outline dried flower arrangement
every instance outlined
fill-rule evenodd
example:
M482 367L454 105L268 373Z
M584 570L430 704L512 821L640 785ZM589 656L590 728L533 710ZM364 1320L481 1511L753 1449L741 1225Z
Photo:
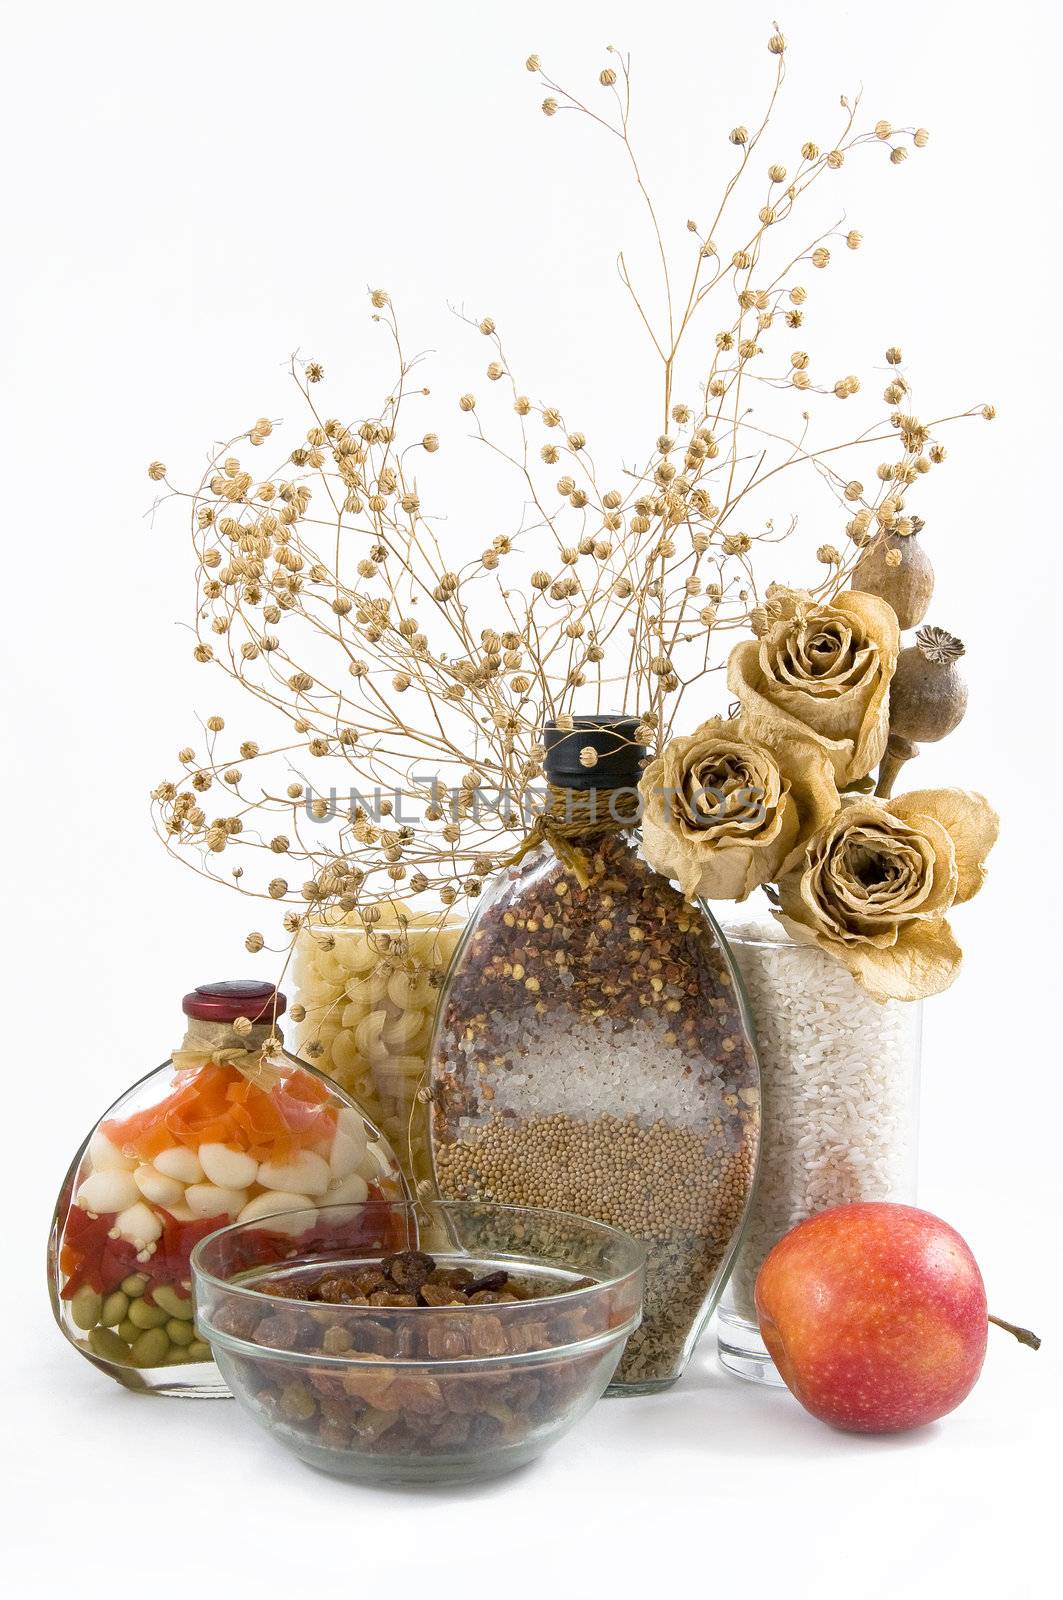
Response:
M267 416L217 450L198 487L182 491L156 461L148 475L189 507L197 570L195 660L220 670L286 729L276 742L229 741L221 716L207 719L205 748L182 748L179 774L154 788L156 824L168 847L241 892L279 903L291 942L308 926L326 946L330 920L375 929L380 958L391 972L409 971L408 926L476 899L487 875L520 847L542 770L544 720L571 728L574 714L618 707L639 717L638 739L654 753L644 778L647 858L691 895L742 899L756 885L775 885L779 916L793 936L823 945L877 996L914 997L946 986L959 958L944 913L975 892L996 822L980 798L940 789L889 800L893 776L918 739L938 738L963 714L953 641L930 629L906 652L899 634L924 618L934 579L910 502L922 478L945 459L940 430L960 417L993 417L988 404L925 422L915 417L900 350L886 350L885 413L843 438L818 439L820 418L862 388L855 374L818 381L801 329L836 249L857 251L862 235L840 224L794 245L793 228L813 186L834 183L851 158L884 158L897 167L928 142L926 130L858 125L859 101L844 98L834 142L768 160L769 124L785 79L786 41L775 31L767 43L774 68L763 115L728 132L729 172L708 227L689 221L689 256L681 279L631 141L631 63L614 50L599 78L602 111L560 86L529 56L548 119L572 111L602 132L628 165L649 220L665 313L655 318L620 255L620 274L661 371L660 433L635 469L604 473L576 419L524 392L492 318L474 323L488 346L486 405L470 390L455 403L464 428L515 475L513 526L459 565L434 527L422 480L442 437L408 421L421 390L388 294L372 291L372 314L394 344L395 382L382 405L366 414L318 404L322 364L292 360L291 375L307 419L272 473L253 470L246 457L275 438ZM766 585L755 568L795 531L776 529L764 497L800 468L822 489L840 534L816 549L817 569L799 586ZM688 694L724 668L716 647L738 635L726 674L740 714L681 732ZM312 761L352 803L337 802L297 773ZM761 414L768 399L798 411L789 424ZM266 949L266 934L253 931L247 950ZM375 816L364 796L384 791ZM876 799L870 773L884 761Z

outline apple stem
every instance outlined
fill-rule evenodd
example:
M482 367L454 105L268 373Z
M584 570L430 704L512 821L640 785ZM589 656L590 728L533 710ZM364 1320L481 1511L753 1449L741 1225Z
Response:
M1021 1343L1035 1350L1039 1349L1041 1345L1041 1340L1039 1336L1027 1329L1012 1324L989 1313L988 1321L993 1324L1003 1329L1012 1335Z

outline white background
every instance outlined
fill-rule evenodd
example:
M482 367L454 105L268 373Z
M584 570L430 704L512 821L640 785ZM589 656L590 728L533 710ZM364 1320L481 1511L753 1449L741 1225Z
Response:
M731 157L725 130L756 115L769 74L770 9L692 4L273 4L20 3L0 6L4 43L3 441L4 926L9 967L5 1187L10 1233L1 1441L10 1461L4 1567L18 1594L274 1593L319 1581L464 1595L486 1580L508 1592L741 1591L750 1594L1036 1593L1035 1572L1054 1557L1054 1405L1058 1403L1059 610L1058 44L1049 0L890 8L790 2L780 20L791 42L780 155L835 126L838 93L863 84L868 117L930 126L931 145L899 170L875 160L844 200L866 246L843 261L814 323L845 371L863 371L899 341L933 408L994 399L999 420L964 424L926 505L939 586L930 617L967 638L971 709L962 729L924 760L918 783L957 783L989 792L1005 822L987 889L955 919L968 959L956 989L927 1006L921 1201L960 1228L982 1264L995 1310L1042 1330L1038 1357L993 1334L984 1379L959 1413L911 1437L862 1441L821 1428L785 1394L758 1392L721 1375L708 1337L683 1384L662 1399L604 1403L557 1451L523 1474L471 1494L366 1492L313 1474L279 1452L232 1406L147 1402L123 1393L65 1348L49 1317L43 1274L47 1218L70 1153L108 1101L174 1044L180 994L197 981L254 970L241 940L260 915L170 861L151 833L146 796L215 705L213 682L190 659L191 564L181 517L151 519L146 462L162 456L179 482L198 478L207 445L289 405L282 363L296 348L350 381L348 411L375 405L379 347L367 318L366 285L389 289L413 347L433 347L431 421L446 442L462 431L454 397L483 382L484 349L447 308L494 315L530 394L563 405L607 457L646 439L650 374L611 264L639 223L607 150L575 119L544 120L522 61L530 49L592 96L608 42L634 52L647 171L681 246L685 216L705 212Z

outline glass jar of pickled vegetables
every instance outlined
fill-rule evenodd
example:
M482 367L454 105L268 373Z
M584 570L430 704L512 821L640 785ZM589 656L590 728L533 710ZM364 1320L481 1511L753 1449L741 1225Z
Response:
M285 1052L277 1025L286 999L269 983L236 981L203 985L184 997L185 1038L173 1057L128 1089L100 1119L72 1161L56 1205L49 1249L49 1280L53 1309L60 1328L81 1353L128 1388L155 1393L204 1396L228 1393L195 1324L189 1257L196 1242L229 1222L260 1220L266 1230L280 1226L269 1218L301 1208L402 1198L407 1191L390 1145L349 1094Z
M440 1005L431 1055L431 1150L443 1198L552 1208L607 1223L646 1243L647 1263L643 1322L629 1338L612 1390L642 1393L666 1386L680 1375L723 1287L750 1198L759 1143L759 1071L748 1012L729 947L705 906L691 904L639 855L639 781L644 750L633 717L589 716L545 729L548 805L511 864L487 887L454 960Z
M391 1141L412 1187L430 1178L426 1116L416 1097L426 1078L426 1060L439 994L463 925L440 914L403 911L401 925L397 913L380 906L379 919L368 927L355 915L327 913L301 930L295 955L297 1051L354 1096Z

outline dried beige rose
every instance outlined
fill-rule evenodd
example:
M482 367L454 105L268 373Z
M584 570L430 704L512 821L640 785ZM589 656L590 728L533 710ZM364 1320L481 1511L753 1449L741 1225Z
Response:
M644 772L640 787L643 803L643 850L653 869L678 882L687 898L742 901L757 887L778 877L808 838L835 813L839 801L831 762L823 747L808 736L767 741L750 740L741 722L716 718L706 722L691 735L673 739Z
M781 910L774 913L793 939L814 943L841 961L866 991L879 1001L920 999L948 988L957 974L962 956L944 913L973 896L984 881L984 861L998 834L999 821L989 804L980 794L947 789L918 791L887 801L858 798L844 803L839 813L806 844L798 860L777 884Z
M841 593L830 603L817 603L804 591L777 589L770 592L771 609L779 618L761 639L738 644L729 656L728 685L741 703L743 723L751 738L814 736L829 753L840 788L865 777L882 758L888 734L888 693L900 646L897 617L888 603L873 595L852 591Z

